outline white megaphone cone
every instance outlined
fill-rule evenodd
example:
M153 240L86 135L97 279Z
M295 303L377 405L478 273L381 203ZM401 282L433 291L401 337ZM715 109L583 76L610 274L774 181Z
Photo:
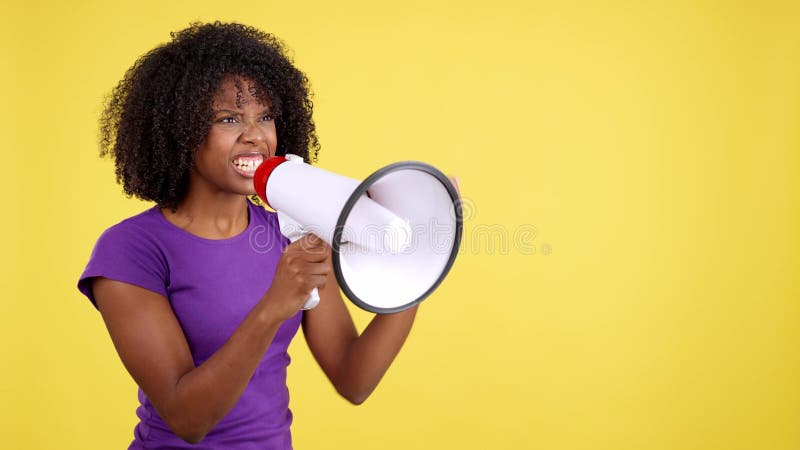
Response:
M260 198L277 212L282 233L293 242L308 232L317 235L332 247L334 271L340 286L350 300L362 308L377 313L397 312L406 309L423 300L440 284L453 264L461 238L462 219L457 191L441 172L426 164L415 162L396 163L379 170L362 182L313 167L294 154L266 159L255 172L254 185ZM303 309L313 308L320 301L315 288Z

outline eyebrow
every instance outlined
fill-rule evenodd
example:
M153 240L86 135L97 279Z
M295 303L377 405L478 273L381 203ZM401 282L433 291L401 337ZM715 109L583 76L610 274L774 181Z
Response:
M212 113L215 115L222 113L226 113L236 115L240 115L244 114L242 112L228 109L218 109L216 110L212 110ZM259 114L263 114L270 113L272 109L268 108L264 108Z

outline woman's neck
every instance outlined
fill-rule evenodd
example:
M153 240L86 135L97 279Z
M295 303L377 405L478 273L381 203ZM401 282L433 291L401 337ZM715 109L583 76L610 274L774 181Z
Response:
M239 195L233 196L228 193L210 197L199 198L195 196L189 195L180 202L175 213L169 208L161 208L162 213L167 220L182 229L197 236L208 239L227 239L240 234L247 229L249 222L249 211L248 202L245 196Z

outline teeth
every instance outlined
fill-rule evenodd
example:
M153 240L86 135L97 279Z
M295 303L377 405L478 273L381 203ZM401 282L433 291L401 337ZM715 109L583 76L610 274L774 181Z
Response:
M254 171L257 165L261 162L251 158L243 159L245 158L241 159L233 160L233 164L237 167L243 170L250 171Z

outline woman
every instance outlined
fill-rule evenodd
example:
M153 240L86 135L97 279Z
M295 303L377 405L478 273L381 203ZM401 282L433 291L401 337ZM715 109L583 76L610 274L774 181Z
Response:
M340 395L358 405L370 395L402 346L413 323L416 307L397 314L376 316L359 337L331 273L330 250L320 239L310 235L290 244L280 235L275 214L251 203L253 169L266 157L294 152L312 162L319 151L306 77L290 63L280 42L272 36L241 24L195 24L172 35L172 41L142 56L126 74L112 94L101 119L101 153L114 157L117 177L127 194L157 203L153 208L111 227L100 237L78 286L101 313L120 358L140 389L139 421L131 448L291 449L290 420L286 383L287 347L300 326L317 361ZM299 311L312 288L319 288L321 302L314 310Z

